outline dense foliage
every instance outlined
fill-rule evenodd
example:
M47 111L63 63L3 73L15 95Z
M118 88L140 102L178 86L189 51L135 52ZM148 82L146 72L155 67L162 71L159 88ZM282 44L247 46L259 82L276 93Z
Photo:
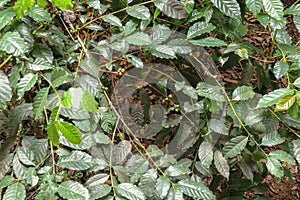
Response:
M288 166L300 163L300 119L299 115L300 97L300 58L299 41L295 44L286 30L286 16L293 15L293 22L300 33L300 5L297 1L286 9L280 0L204 0L197 3L193 0L114 0L110 1L90 0L85 1L57 0L1 0L0 5L0 135L2 139L0 149L0 189L3 200L19 199L128 199L132 200L153 199L209 199L233 197L243 199L244 191L254 188L258 192L264 189L263 178L269 173L279 178L292 175ZM243 19L246 13L253 16L272 38L272 48L266 52L243 39L248 31ZM223 84L219 70L239 65L243 71L238 84ZM262 195L253 195L252 199L263 199ZM206 50L211 51L212 59Z

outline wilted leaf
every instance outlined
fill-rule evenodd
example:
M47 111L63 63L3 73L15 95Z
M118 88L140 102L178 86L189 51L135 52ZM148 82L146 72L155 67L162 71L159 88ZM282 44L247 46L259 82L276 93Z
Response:
M229 179L229 174L230 168L227 161L223 156L221 152L217 150L214 154L214 164L216 167L216 168L220 174L228 179Z

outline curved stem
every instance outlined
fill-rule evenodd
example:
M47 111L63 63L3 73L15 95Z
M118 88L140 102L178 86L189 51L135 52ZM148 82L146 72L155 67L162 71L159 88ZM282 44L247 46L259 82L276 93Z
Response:
M4 62L0 64L0 69L11 59L13 55L9 55L4 61Z

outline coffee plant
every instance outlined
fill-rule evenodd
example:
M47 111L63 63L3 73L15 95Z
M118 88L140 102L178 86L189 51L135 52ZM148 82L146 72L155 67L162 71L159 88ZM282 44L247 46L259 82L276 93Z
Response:
M264 178L268 173L278 178L291 176L290 166L300 164L300 119L299 115L300 97L300 58L299 41L295 42L287 32L287 16L291 16L296 29L300 32L300 5L298 0L287 8L280 0L153 0L146 1L134 0L63 0L0 0L0 132L1 140L0 153L0 184L1 198L5 200L38 199L127 199L131 200L158 199L178 200L182 199L243 199L245 190L263 191L265 187ZM258 25L263 26L271 39L271 47L268 51L257 47L245 39L248 29L244 22L247 15L253 17ZM221 71L238 65L242 70L241 77L236 84L223 83ZM253 195L250 199L266 199L261 193Z

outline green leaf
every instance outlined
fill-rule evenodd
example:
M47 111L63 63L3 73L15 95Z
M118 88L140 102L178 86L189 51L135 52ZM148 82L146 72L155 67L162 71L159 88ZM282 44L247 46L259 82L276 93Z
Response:
M47 3L47 0L37 0L37 3L40 7L45 8Z
M71 143L78 144L80 143L82 138L81 133L78 129L77 127L72 124L68 122L59 122L58 124L58 128L59 130L67 140L71 142Z
M74 170L86 170L90 168L95 165L95 161L93 157L88 154L84 152L80 151L72 151L71 153L67 155L61 156L60 157L57 163L58 166L64 168Z
M72 0L62 0L64 1L60 0L51 0L52 3L56 6L62 9L67 10L71 10L73 7Z
M296 140L295 140L291 143L293 143L293 146L294 156L298 163L300 163L300 139Z
M48 62L48 61L43 58L36 58L33 63L31 63L27 62L26 65L27 68L34 71L39 71L46 70L54 68L55 67Z
M22 164L19 159L18 154L15 154L12 164L13 168L14 176L15 176L20 179L23 179L25 175L25 173L27 169L27 167L24 167L26 166Z
M126 36L132 33L136 30L136 27L140 24L136 21L138 20L131 19L125 24L124 29L124 31L123 32L125 36Z
M300 15L300 4L296 4L295 6L293 3L293 5L289 7L289 8L285 10L284 14L288 14L286 15L290 14L295 16L292 17L298 16L296 15Z
M49 87L44 87L46 88L42 88L37 94L34 98L33 101L34 99L33 106L33 114L36 120L39 117L43 111L45 104L47 100L49 89Z
M100 76L98 67L99 65L99 61L97 61L97 60L93 55L89 54L88 54L84 60L79 63L79 66L84 70L90 74L92 76L96 78L100 78L98 77Z
M209 122L209 129L217 133L224 135L228 135L228 129L224 123L223 121L216 119L211 119Z
M130 183L121 183L115 187L115 191L118 196L121 197L132 200L145 200L146 198L143 192L136 186Z
M15 16L16 14L12 7L10 7L4 10L0 11L0 30L4 28Z
M17 93L19 98L22 98L25 92L30 90L35 84L38 78L38 75L36 74L31 73L27 73L24 77L22 77L17 85Z
M233 18L240 19L241 19L241 13L240 9L239 4L236 0L211 0L212 4L213 2L215 6L226 15Z
M214 164L216 168L220 174L228 179L229 179L229 174L230 168L227 161L223 156L221 152L217 150L214 154Z
M273 131L275 132L268 133L263 137L261 145L264 146L269 146L269 147L283 143L284 141L280 136L277 131Z
M280 111L284 111L290 109L296 101L297 99L297 95L287 95L289 96L282 97L276 104L275 110L273 111L277 112Z
M100 0L88 0L87 3L87 4L95 9L101 10L101 4Z
M177 164L173 165L172 165L168 167L165 171L166 175L172 177L179 177L183 175L186 175L190 173L190 169L186 166L181 165Z
M151 39L152 41L151 46L155 46L156 45L161 44L167 40L170 36L171 34L171 30L167 27L163 25L157 25L153 27L153 33L151 35Z
M77 182L70 180L60 184L58 188L58 194L62 197L66 199L79 200L85 200L89 199L90 195L88 189L86 188L81 184Z
M279 20L281 19L283 15L283 11L284 7L281 1L282 0L262 0L263 4L264 7L266 12L272 17Z
M187 34L187 39L191 39L199 36L205 33L211 32L212 31L216 28L213 24L209 23L201 22L197 22L195 23L191 26L190 26L188 31Z
M22 184L18 182L16 183L15 183L9 186L6 190L3 196L3 200L21 200L25 199L26 195L25 186Z
M75 108L69 108L61 107L60 113L59 114L63 116L71 119L80 120L85 120L90 118L91 117L89 113L88 111L87 113L87 111Z
M103 107L99 110L101 111L100 115L101 113L100 121L101 127L104 131L109 133L110 132L111 132L114 127L116 119L114 112L110 109L104 108Z
M294 82L293 84L297 87L300 88L300 77L298 77Z
M142 175L138 184L139 187L148 198L150 197L157 196L155 195L156 193L155 187L157 176L157 171L154 169L149 169L147 172Z
M6 102L10 101L12 96L12 90L10 86L8 78L1 69L0 72L0 103L0 111L2 111L6 106Z
M224 41L217 38L211 37L206 37L201 39L195 40L189 40L189 42L195 45L201 46L212 47L216 47L225 46L227 45Z
M15 56L19 56L27 52L28 50L28 46L26 42L23 39L18 32L6 32L2 37L0 40L0 50L7 52L8 54L12 54Z
M1 0L0 2L0 6L1 8L11 0Z
M269 157L275 158L276 159L287 163L291 165L295 165L296 163L294 159L291 155L286 152L282 150L273 150L275 151L271 151L269 154Z
M17 151L18 157L21 162L26 165L33 166L35 165L33 161L34 161L34 152L32 152L29 148L19 147L18 147Z
M33 48L32 55L32 56L36 58L44 59L48 61L48 63L52 64L53 62L53 53L50 47L44 44L38 43L36 45L35 43Z
M184 200L184 197L182 191L179 190L175 188L171 188L171 189L168 194L167 199L168 200L175 200L173 199L180 200Z
M15 180L12 176L8 175L7 176L3 176L3 178L1 175L0 186L0 190L1 190L6 187L8 186Z
M194 199L200 199L198 198L205 200L211 200L215 199L215 198L212 191L209 190L204 184L200 182L196 182L189 180L180 180L177 184L176 190L177 189L181 191L186 195L193 198Z
M36 21L41 23L42 22L51 22L52 20L51 15L44 9L37 5L35 5L32 9L25 13L29 16Z
M36 171L34 167L31 167L27 169L25 173L26 181L26 183L30 185L32 187L36 186L38 184L39 178L36 174Z
M287 88L281 88L276 90L275 90L265 95L260 99L258 103L257 108L261 108L270 106L276 103L283 97L288 95L292 95L294 94L294 90Z
M126 140L123 140L113 147L113 152L111 156L112 164L116 165L121 163L124 162L124 161L131 152L132 148L132 146L130 142Z
M107 196L111 191L112 187L110 185L106 184L99 184L92 186L88 186L87 189L89 190L91 199L101 199L103 197Z
M146 19L150 18L150 14L149 10L146 6L142 5L135 5L133 6L126 10L126 11L129 15L138 19L144 20L148 20Z
M257 15L260 11L263 5L263 4L262 0L246 0L246 4L249 10L255 15Z
M193 47L189 42L188 40L184 39L174 39L170 40L167 44L167 46L171 48L175 53L182 54L187 54L192 52L193 48Z
M184 19L186 16L186 12L185 8L182 3L176 0L156 0L154 3L157 8L161 10L164 14L172 18L179 19Z
M98 184L102 184L106 182L109 178L109 175L107 174L97 174L91 177L86 181L85 185L88 187L94 186Z
M22 146L29 149L33 152L34 152L34 159L35 163L40 163L44 161L49 152L48 149L48 139L38 139L34 136L24 136L22 142Z
M126 37L125 36L125 41L129 43L129 44L138 45L147 45L151 44L151 41L150 36L144 33L140 32L136 32L132 34Z
M127 55L129 56L125 56L126 60L137 68L143 68L144 65L142 60L141 59L141 58L131 55Z
M109 15L105 15L103 18L104 21L111 24L115 26L122 27L122 23L120 19L117 17L111 14L107 14Z
M32 112L32 104L30 103L26 103L19 105L14 108L13 111L10 116L8 122L8 126L15 126L17 125L24 120L28 119L28 117L33 117Z
M222 92L220 87L211 85L204 82L200 82L197 86L197 92L199 96L202 96L208 98L217 102L225 102L226 100Z
M166 45L159 45L152 47L150 50L151 54L157 57L162 58L171 59L176 58L176 55L172 48L171 48Z
M156 184L156 190L160 199L164 199L167 195L170 188L170 181L167 177L163 176L161 176L157 179Z
M180 0L182 4L183 3L184 4L186 11L187 15L190 16L190 15L193 11L195 4L194 0Z
M293 17L294 23L298 31L299 34L300 32L300 15L294 15Z
M48 125L47 129L48 137L52 143L56 146L59 146L60 142L59 139L58 126L58 122L55 121L53 122L52 123Z
M203 167L208 169L212 163L213 159L213 147L211 143L209 142L203 141L205 142L202 142L200 146L198 151L198 155L200 162Z
M246 136L236 136L226 143L225 144L222 150L224 152L225 156L225 157L232 158L241 153L247 144L248 140L248 137Z
M269 172L279 178L283 176L284 174L284 172L280 162L275 158L271 157L267 157L267 161L266 166Z
M274 66L273 71L274 74L278 81L278 79L279 79L286 74L289 68L289 65L285 62L280 61L276 62Z
M14 6L14 9L16 13L18 19L21 19L22 18L24 14L27 10L32 8L35 2L34 0L17 0Z
M282 122L287 124L288 125L296 128L300 128L300 119L299 117L297 118L290 117L289 115L285 115L281 116L281 118Z
M250 86L240 86L236 88L233 92L232 96L232 100L240 101L241 100L248 100L254 97L255 93L254 91L253 93L253 88Z
M58 87L63 84L74 79L72 74L61 68L57 68L51 72L50 77L50 79L49 77L51 83L53 87Z
M100 84L99 86L98 80L93 77L89 75L81 75L76 79L76 83L77 83L84 89L88 92L96 97L98 96L99 91L101 91Z
M254 177L253 173L252 166L250 163L248 164L245 158L242 157L240 161L240 167L244 175L249 179L253 181L253 177Z
M98 103L95 99L95 97L86 91L81 88L70 88L68 91L63 94L62 101L62 105L66 107L67 108L76 108L85 110L89 112L97 112L98 110Z

